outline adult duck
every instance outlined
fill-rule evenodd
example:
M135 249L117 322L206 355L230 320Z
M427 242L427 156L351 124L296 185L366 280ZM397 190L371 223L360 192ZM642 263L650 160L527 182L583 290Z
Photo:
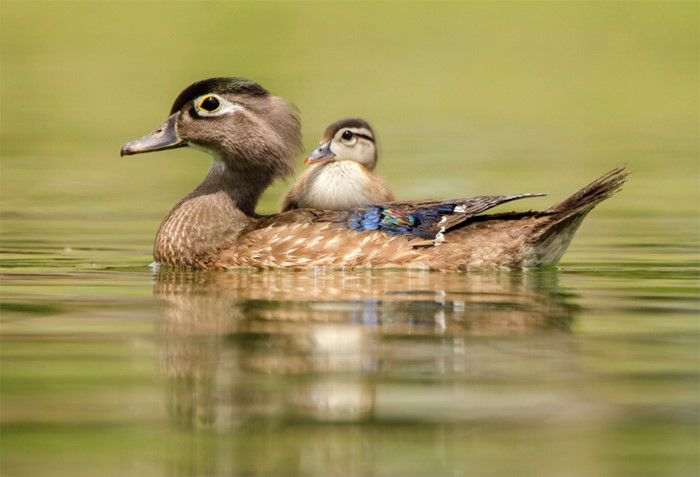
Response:
M155 260L162 264L191 268L303 268L406 267L445 270L546 267L556 265L584 217L596 205L622 187L627 175L625 168L614 169L558 204L540 211L481 214L487 210L502 203L539 194L487 196L467 199L394 202L338 211L301 209L260 217L254 210L260 195L275 179L291 174L296 156L301 152L300 123L295 108L256 83L242 78L211 78L191 84L177 96L166 120L150 134L124 145L120 154L127 155L188 146L204 150L214 157L204 181L176 204L162 222L157 234L154 249Z

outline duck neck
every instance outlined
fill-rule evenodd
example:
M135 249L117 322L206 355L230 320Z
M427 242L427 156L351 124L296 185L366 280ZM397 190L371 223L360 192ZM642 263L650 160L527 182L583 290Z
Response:
M183 199L213 195L224 193L239 210L249 217L255 217L255 208L264 190L272 183L273 179L262 174L254 174L249 172L235 171L226 165L225 161L215 156L204 181Z
M154 256L157 262L178 266L201 268L209 268L214 264L221 250L231 245L254 220L255 214L255 207L260 196L273 179L230 169L222 160L215 158L204 181L178 203L163 220L157 235L154 248Z

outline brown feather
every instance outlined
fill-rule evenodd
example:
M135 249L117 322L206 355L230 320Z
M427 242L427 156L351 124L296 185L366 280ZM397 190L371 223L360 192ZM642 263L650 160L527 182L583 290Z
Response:
M445 234L445 242L426 248L424 241L375 231L356 232L333 227L328 223L316 222L318 211L301 210L261 219L258 227L240 237L233 246L223 250L216 262L216 267L295 268L329 267L334 268L422 268L440 270L510 269L554 266L567 248L576 230L589 210L622 187L629 173L623 168L619 168L598 179L558 205L542 211L518 212L473 216Z

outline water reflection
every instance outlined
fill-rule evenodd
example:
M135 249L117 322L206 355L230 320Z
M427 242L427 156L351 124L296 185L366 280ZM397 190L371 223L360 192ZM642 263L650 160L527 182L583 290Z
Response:
M568 332L575 306L557 284L557 271L506 273L450 274L418 271L306 272L263 271L199 272L163 269L156 271L154 292L165 304L157 329L161 338L161 364L170 384L170 408L173 419L183 426L226 428L259 419L278 421L364 422L384 417L394 419L452 421L455 413L465 420L467 407L477 413L497 409L501 412L508 406L493 407L494 401L513 400L497 391L469 393L464 381L511 379L525 358L527 374L538 371L570 371ZM542 336L548 337L543 347Z
M554 270L455 274L423 271L364 271L354 272L332 271L300 272L274 271L194 271L161 269L156 272L154 294L168 303L163 320L177 327L177 332L220 333L279 331L280 324L343 323L391 327L391 332L410 332L417 326L421 328L430 327L436 332L449 332L453 327L474 334L558 328L568 329L573 308L565 293L558 286L558 273Z

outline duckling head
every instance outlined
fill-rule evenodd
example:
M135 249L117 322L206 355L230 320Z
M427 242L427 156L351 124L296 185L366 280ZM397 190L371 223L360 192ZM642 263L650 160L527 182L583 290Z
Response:
M182 91L174 101L168 118L150 134L124 145L121 150L121 156L169 149L187 146L203 150L213 156L219 169L223 166L236 175L265 187L276 178L293 173L295 158L302 150L300 121L296 109L281 98L273 96L259 84L243 78L231 77L218 77L195 82Z
M305 164L320 164L335 161L355 161L371 171L375 168L377 160L377 147L374 133L370 125L364 120L357 118L344 118L329 125L324 132L320 144L305 160Z

